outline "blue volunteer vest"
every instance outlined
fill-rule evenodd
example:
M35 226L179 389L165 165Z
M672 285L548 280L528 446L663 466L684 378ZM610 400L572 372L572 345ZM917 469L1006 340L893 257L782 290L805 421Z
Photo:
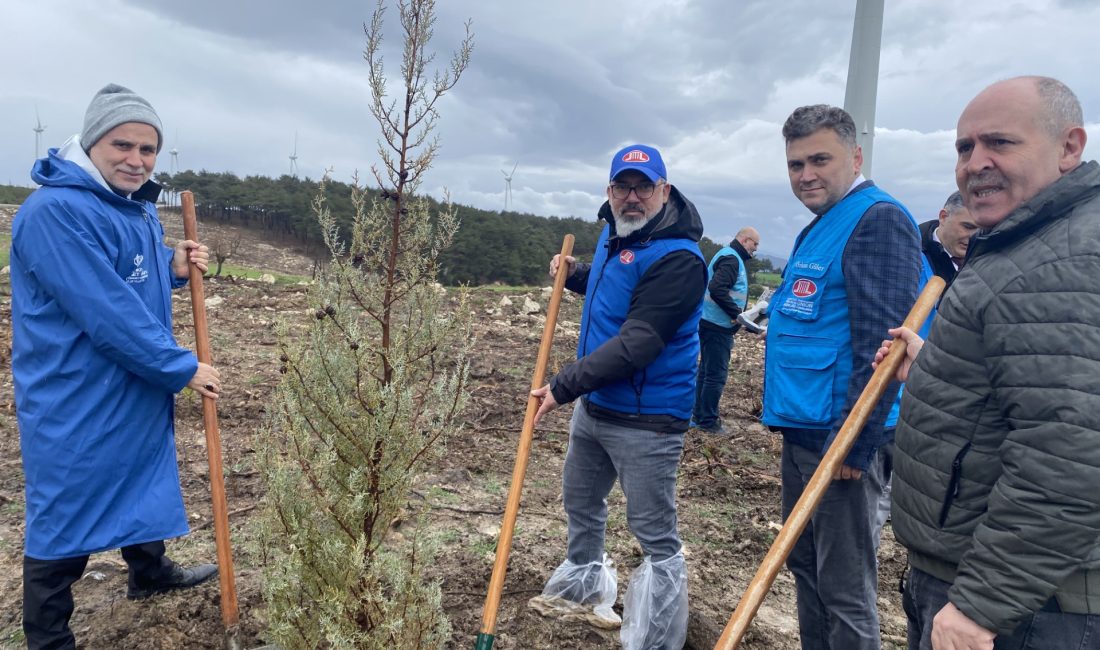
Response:
M899 418L901 398L904 392L904 382L899 388L897 398L893 404L884 424L884 428L888 429L896 427ZM924 253L921 254L921 270L918 290L922 291L929 280L934 274L929 261ZM917 333L922 338L927 339L931 325L938 309L934 306L926 320Z
M685 250L704 260L696 243L687 239L658 239L634 243L609 257L608 239L609 228L605 227L598 242L587 285L577 352L578 359L592 352L618 334L626 318L634 289L651 265L674 251ZM648 366L633 373L630 378L612 383L588 394L588 399L596 405L622 413L633 414L664 414L689 420L694 399L696 367L699 352L698 329L702 308L701 303L679 328L656 360Z
M783 281L770 304L765 365L765 384L762 422L767 426L812 429L830 429L843 409L852 367L851 338L847 297L842 266L843 251L857 224L871 205L883 202L894 204L907 215L916 231L918 226L905 207L875 185L849 195L827 212L794 250L785 271ZM921 284L927 281L927 263L922 265ZM897 399L891 411L896 423Z
M708 285L713 278L715 265L720 259L732 255L736 258L738 265L738 273L736 281L729 291L730 296L740 309L744 310L747 304L748 292L748 285L746 269L741 257L731 246L726 246L718 251L712 259L708 268ZM713 299L708 289L704 295L703 311L702 318L710 322L726 328L732 328L734 324L729 316Z

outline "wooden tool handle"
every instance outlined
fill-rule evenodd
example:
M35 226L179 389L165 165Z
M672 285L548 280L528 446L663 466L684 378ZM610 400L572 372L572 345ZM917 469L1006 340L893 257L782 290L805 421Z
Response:
M906 343L900 339L894 339L887 356L878 366L777 536L715 646L715 650L734 650L738 646L776 577L852 446L885 390L894 377L906 354ZM915 331L922 325L935 305L946 284L940 277L931 277L902 326Z
M524 478L528 462L534 429L534 419L540 405L539 399L529 395L509 493L488 594L484 607L481 631L483 637L491 637L495 631L500 599L518 511ZM532 390L543 386L564 285L569 271L565 258L573 253L574 238L573 234L565 234L559 258L560 262L554 282L541 342L531 383ZM484 640L478 643L484 645Z
M213 508L216 549L219 574L223 623L227 629L237 625L239 616L229 532L227 500L224 485L221 445L215 399L203 395L203 417L207 446ZM196 354L200 362L213 365L207 325L203 281L203 273L196 265L189 263L189 280L194 320L196 344ZM194 197L190 190L180 193L184 227L185 239L198 242Z

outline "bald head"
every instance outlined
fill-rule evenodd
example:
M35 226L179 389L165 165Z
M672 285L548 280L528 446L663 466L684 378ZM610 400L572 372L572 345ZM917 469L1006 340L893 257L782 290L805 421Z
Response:
M749 254L754 256L759 245L760 241L760 236L757 230L752 227L744 227L736 234L735 238Z
M1057 138L1064 130L1074 127L1083 127L1083 112L1079 101L1075 94L1064 83L1049 77L1025 77L1021 79L1032 81L1035 85L1043 112L1040 119L1051 135Z
M978 224L985 228L993 227L1021 205L1080 164L1086 139L1080 105L1073 93L1059 81L1044 77L1018 77L995 83L983 90L966 106L958 122L956 145L958 156L956 171L957 182L965 204Z

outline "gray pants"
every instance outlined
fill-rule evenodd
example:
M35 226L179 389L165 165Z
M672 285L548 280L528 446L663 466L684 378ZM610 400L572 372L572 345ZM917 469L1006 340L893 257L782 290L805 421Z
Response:
M878 650L880 646L879 622L876 604L877 582L877 551L881 526L879 522L879 505L892 466L893 442L879 449L869 470L858 480L841 480L832 482L788 558L787 566L795 578L802 650ZM821 461L822 454L784 441L782 452L782 507L785 521Z
M1094 615L1065 613L1059 609L1056 600L1052 599L1043 608L1026 619L1008 636L997 636L994 643L995 650L1095 650L1100 647L1100 613ZM947 592L952 585L913 567L907 577L903 598L903 605L908 621L908 650L932 650L931 635L933 618L948 602Z
M607 497L617 477L625 494L628 525L648 557L654 562L666 560L680 551L681 541L678 534L675 498L677 472L684 439L683 433L663 433L620 426L592 418L579 400L575 406L571 424L570 440L563 471L563 503L568 519L568 560L579 565L601 560L603 556L607 511Z

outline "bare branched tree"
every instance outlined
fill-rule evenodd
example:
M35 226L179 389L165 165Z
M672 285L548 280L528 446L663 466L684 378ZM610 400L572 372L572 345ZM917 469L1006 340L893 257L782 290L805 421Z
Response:
M216 265L214 277L220 277L222 270L223 264L228 260L236 255L241 245L241 236L238 232L232 235L219 234L207 239L210 255L214 258Z

